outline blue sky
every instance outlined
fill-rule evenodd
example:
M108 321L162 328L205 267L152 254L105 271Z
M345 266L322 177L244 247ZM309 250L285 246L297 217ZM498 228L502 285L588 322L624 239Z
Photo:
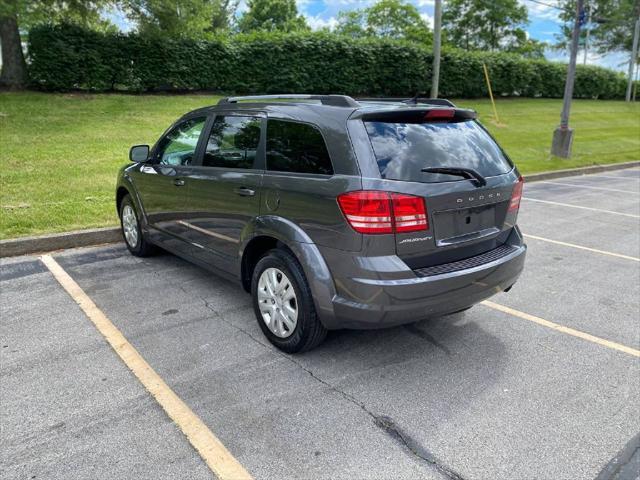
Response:
M309 24L313 29L335 25L338 12L366 7L374 2L374 0L297 0L299 11L306 17ZM518 0L528 9L530 23L527 29L530 37L538 40L553 43L555 39L555 35L559 33L561 22L558 17L558 10L529 0ZM586 63L604 66L618 70L626 71L628 59L628 55L616 53L603 56L590 51ZM415 5L425 20L432 26L433 22L434 0L408 0ZM567 52L548 49L545 54L548 59L558 61L569 61ZM108 16L125 31L133 27L118 12ZM239 13L246 9L246 0L240 0ZM578 61L583 62L583 53L579 52ZM555 0L547 0L547 3L554 4Z

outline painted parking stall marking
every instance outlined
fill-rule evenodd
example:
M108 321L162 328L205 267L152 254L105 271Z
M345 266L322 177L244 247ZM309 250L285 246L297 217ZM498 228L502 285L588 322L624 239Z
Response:
M487 307L522 319L527 320L550 329L582 339L599 345L625 353L636 357L640 357L640 350L639 350L608 340L568 327L564 326L524 312L487 300L480 303Z
M75 281L50 255L43 255L41 260L64 289L79 306L131 371L185 435L190 443L220 480L253 480L251 476L201 420L173 391L145 360Z
M603 175L587 175L589 176L576 177L577 179L596 178L610 179L623 180L627 180L635 182L640 181L640 177L634 176L625 176Z
M640 258L616 253L597 249L579 245L561 241L546 238L528 234L524 234L525 238L551 243L559 245L573 248L609 256L620 258L631 261L640 262Z
M631 214L601 209L570 204L552 201L544 200L533 198L527 197L523 197L523 200L546 204L565 207L581 209L601 213L623 216L631 218L640 218L640 215Z
M625 190L617 189L580 184L559 182L553 181L537 181L536 184L546 184L551 185L566 186L596 190L613 192L629 194L640 195L640 191Z

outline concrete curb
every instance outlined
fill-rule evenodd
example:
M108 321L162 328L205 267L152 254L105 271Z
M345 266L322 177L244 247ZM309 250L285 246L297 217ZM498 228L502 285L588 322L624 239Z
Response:
M14 239L0 240L0 258L14 256L25 255L64 249L118 242L122 241L122 235L119 228L115 227L82 230L41 236L23 237Z
M122 238L119 227L108 227L104 228L77 231L48 235L4 240L0 240L0 258L46 252L65 249L120 242ZM560 178L570 176L592 174L640 166L640 161L577 168L538 173L525 176L525 182L532 182Z
M570 176L594 174L598 173L635 167L640 166L640 161L633 161L631 162L619 163L604 165L600 165L570 169L566 169L525 175L525 183L560 178Z

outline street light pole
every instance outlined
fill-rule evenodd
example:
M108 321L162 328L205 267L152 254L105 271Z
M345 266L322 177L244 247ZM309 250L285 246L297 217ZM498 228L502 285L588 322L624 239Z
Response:
M442 0L435 0L434 17L434 37L433 54L432 77L431 98L438 98L440 66L441 46L442 7Z
M633 83L633 73L634 65L636 61L638 53L638 47L640 32L640 18L639 16L635 23L634 34L633 40L631 57L629 62L628 75L628 81L625 99L627 103L630 102L631 98Z
M576 65L581 23L581 17L584 0L577 0L576 5L576 11L572 35L570 58L565 86L562 111L560 124L554 132L551 151L552 154L563 158L569 158L571 154L573 135L573 129L569 129L569 118L575 80Z

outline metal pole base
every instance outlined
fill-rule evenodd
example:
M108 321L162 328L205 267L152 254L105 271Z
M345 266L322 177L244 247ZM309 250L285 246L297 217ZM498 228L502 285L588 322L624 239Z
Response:
M563 158L570 158L572 146L574 130L570 128L565 128L557 127L554 132L551 151L552 155Z

